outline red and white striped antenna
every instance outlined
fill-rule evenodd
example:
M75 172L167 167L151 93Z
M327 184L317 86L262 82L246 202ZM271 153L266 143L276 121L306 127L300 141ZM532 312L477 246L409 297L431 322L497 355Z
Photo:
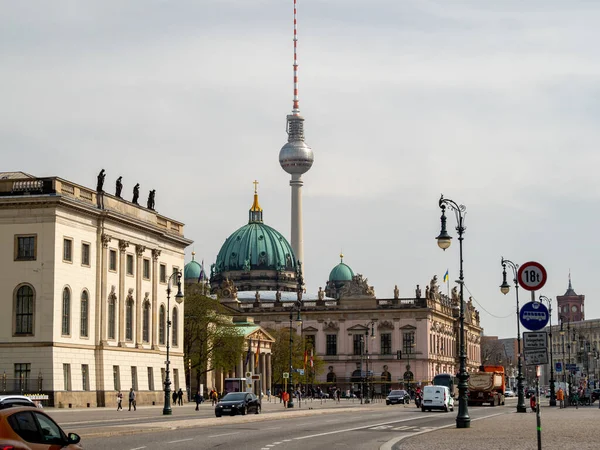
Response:
M297 48L297 43L298 39L297 34L297 0L293 0L293 6L294 4L293 13L294 33L293 37L294 57L293 65L294 91L292 115L299 115L298 83L298 71Z

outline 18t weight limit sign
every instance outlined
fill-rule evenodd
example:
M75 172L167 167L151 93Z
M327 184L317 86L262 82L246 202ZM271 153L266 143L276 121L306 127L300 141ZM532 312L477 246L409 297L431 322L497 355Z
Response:
M539 263L531 261L532 262L527 262L520 266L518 273L518 280L520 285L525 289L531 291L538 290L544 286L547 280L547 274L545 268Z

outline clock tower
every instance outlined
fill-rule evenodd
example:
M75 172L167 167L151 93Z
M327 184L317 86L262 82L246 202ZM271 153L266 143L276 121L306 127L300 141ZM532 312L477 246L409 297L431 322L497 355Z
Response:
M568 288L564 295L560 296L557 296L558 318L563 317L564 321L576 322L585 320L584 307L585 299L585 295L577 295L572 287L571 278L569 273L569 281Z

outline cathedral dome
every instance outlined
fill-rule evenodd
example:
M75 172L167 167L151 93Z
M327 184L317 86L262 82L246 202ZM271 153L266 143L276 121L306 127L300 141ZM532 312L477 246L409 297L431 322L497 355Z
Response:
M202 265L195 261L195 252L192 252L192 260L184 266L184 282L196 282L201 281L205 278L205 274L203 273L203 269Z
M249 222L235 231L226 239L219 252L215 263L211 268L211 286L215 292L230 282L234 283L236 289L242 291L267 290L296 291L297 265L292 247L283 235L273 228L263 223L263 211L258 202L258 195L255 189L254 201L249 213Z
M354 274L353 270L349 266L343 262L343 254L340 254L340 259L341 259L340 263L333 268L330 273L329 277L329 281L335 282L352 281Z

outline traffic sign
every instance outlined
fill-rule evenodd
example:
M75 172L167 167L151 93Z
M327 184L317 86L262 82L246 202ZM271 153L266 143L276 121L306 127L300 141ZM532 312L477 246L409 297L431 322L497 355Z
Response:
M549 311L543 303L533 301L527 303L522 306L519 314L521 323L526 329L534 331L544 328L549 323Z
M523 332L523 343L525 349L542 349L547 348L547 332Z
M296 372L300 375L304 375L304 369L295 369Z
M289 379L289 374L288 372L284 372L283 375L283 379Z
M558 373L562 373L562 362L556 362L555 365L555 371L558 375Z
M547 273L544 267L540 264L536 262L531 261L523 264L520 267L517 275L519 284L525 289L531 291L538 290L544 286L547 280Z
M543 365L548 363L548 354L547 349L528 349L530 350L525 349L523 353L524 353L525 365Z

